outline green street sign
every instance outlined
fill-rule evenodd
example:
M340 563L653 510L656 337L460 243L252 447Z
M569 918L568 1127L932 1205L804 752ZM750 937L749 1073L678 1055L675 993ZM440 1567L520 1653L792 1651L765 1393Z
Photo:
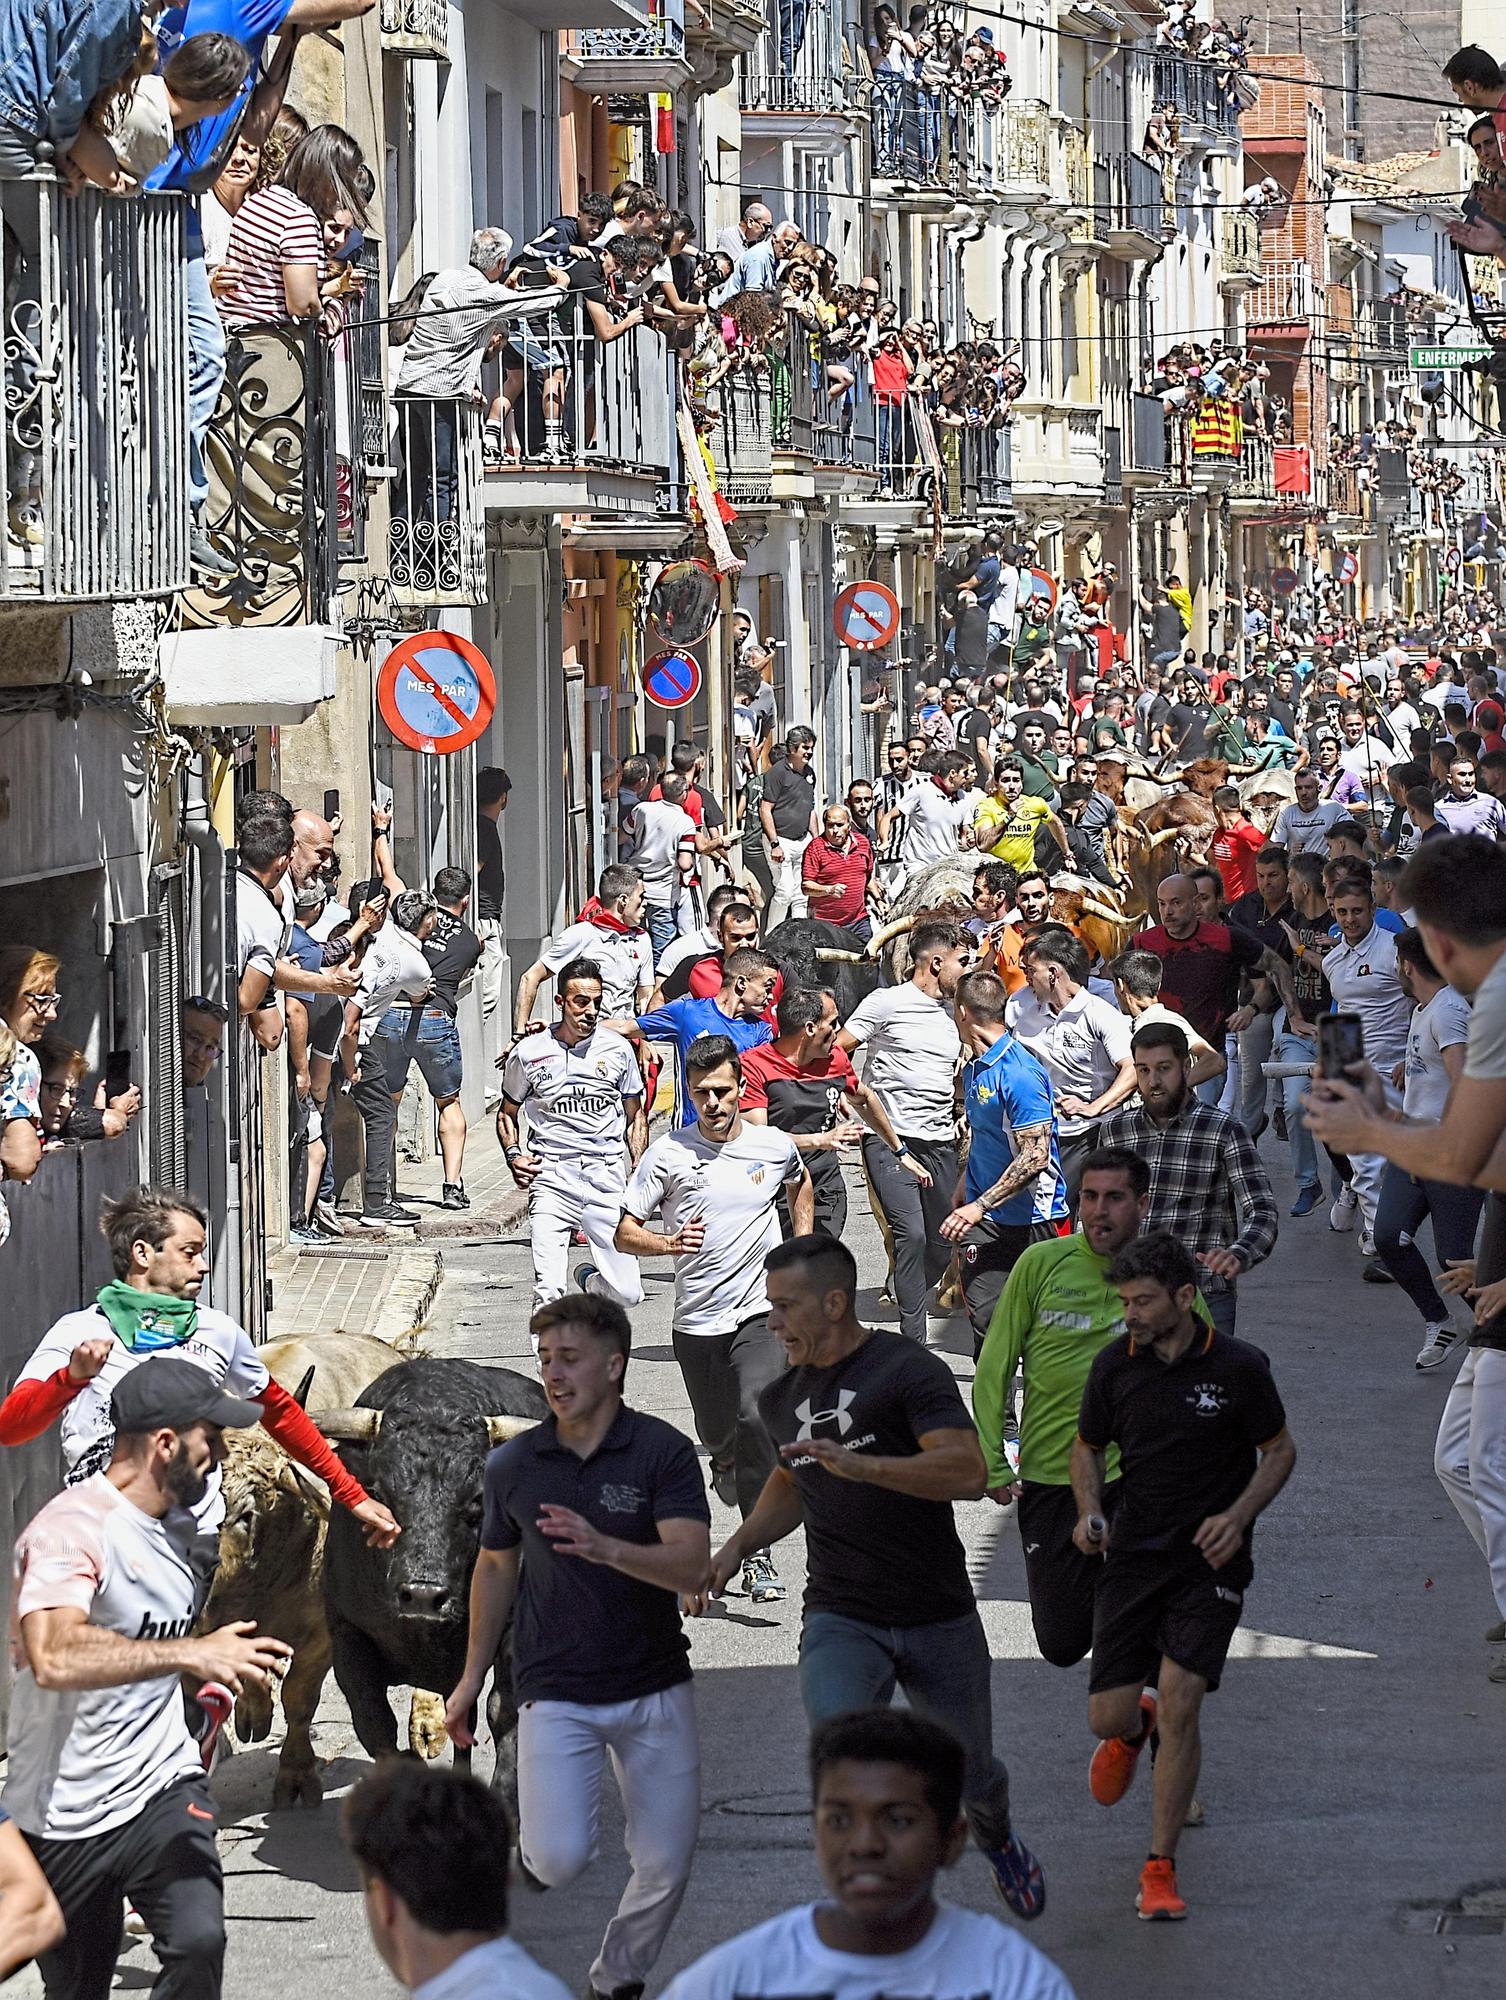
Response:
M1413 346L1410 350L1410 366L1413 371L1423 372L1458 369L1489 360L1492 350L1489 345L1474 344L1451 346Z

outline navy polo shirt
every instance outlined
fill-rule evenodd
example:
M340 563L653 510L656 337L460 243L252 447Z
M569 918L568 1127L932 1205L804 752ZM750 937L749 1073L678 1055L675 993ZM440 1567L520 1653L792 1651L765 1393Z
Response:
M668 1422L623 1406L597 1450L584 1460L558 1441L554 1416L492 1451L486 1462L481 1547L492 1550L521 1548L523 1556L512 1638L515 1698L604 1705L639 1699L690 1679L689 1651L675 1594L558 1550L537 1527L541 1506L552 1503L577 1512L601 1532L628 1543L656 1544L659 1522L679 1519L710 1523L704 1479L692 1444Z

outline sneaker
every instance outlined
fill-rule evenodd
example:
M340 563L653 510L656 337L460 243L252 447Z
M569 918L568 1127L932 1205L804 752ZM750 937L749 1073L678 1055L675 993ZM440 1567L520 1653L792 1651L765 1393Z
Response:
M589 1985L583 2000L642 2000L645 1985L641 1982L628 1982L606 1991L595 1988L594 1984Z
M420 1219L416 1213L389 1199L386 1203L365 1208L361 1217L361 1226L370 1229L405 1228L416 1227Z
M1487 1643L1497 1643L1506 1642L1506 1619L1502 1619L1489 1627L1485 1636Z
M1187 1907L1177 1888L1174 1861L1163 1858L1147 1859L1141 1872L1140 1885L1136 1898L1136 1908L1141 1921L1183 1920L1187 1914Z
M1272 1127L1275 1137L1279 1140L1285 1142L1289 1136L1285 1109L1284 1104L1278 1104L1274 1111L1272 1119Z
M1376 1248L1373 1234L1369 1227L1362 1223L1359 1238L1359 1248L1361 1255L1368 1259L1374 1257L1376 1253Z
M1493 1683L1506 1683L1506 1653L1495 1661L1488 1672L1488 1679Z
M34 498L10 500L7 513L9 538L25 549L41 549L44 537L40 506Z
M206 1773L212 1771L226 1747L220 1732L233 1711L235 1698L230 1689L219 1682L207 1681L196 1691L195 1700L203 1714L203 1723L196 1732L201 1760Z
M1330 1228L1337 1232L1348 1232L1354 1229L1359 1211L1358 1195L1352 1186L1344 1186L1331 1205L1329 1214Z
M1157 1702L1152 1694L1142 1693L1140 1707L1144 1722L1144 1732L1139 1741L1133 1743L1121 1737L1112 1738L1098 1744L1090 1763L1090 1792L1099 1805L1111 1807L1122 1799L1132 1783L1139 1758L1155 1727Z
M503 456L503 432L500 424L489 422L483 425L482 438L482 454L484 463L499 463Z
M322 1247L325 1240L323 1233L310 1222L291 1224L288 1234L290 1243L302 1247L312 1246Z
M1424 1342L1415 1359L1415 1368L1420 1371L1433 1368L1441 1364L1453 1349L1457 1338L1457 1333L1452 1321L1426 1323Z
M597 1275L597 1267L588 1262L583 1262L574 1268L573 1275L576 1291L584 1293L589 1290L589 1281Z
M1294 1217L1300 1217L1309 1214L1318 1206L1321 1199L1321 1190L1316 1184L1306 1184L1299 1187L1296 1198L1291 1207L1290 1214Z
M737 1506L738 1498L735 1469L731 1464L719 1464L712 1459L709 1469L712 1489L718 1499L729 1508Z
M238 575L237 567L216 549L202 528L194 527L191 531L189 541L189 555L190 569L195 577L224 581Z
M1002 1848L981 1850L992 1872L997 1893L1014 1914L1023 1921L1031 1921L1042 1913L1046 1905L1046 1887L1040 1863L1012 1832Z
M343 1237L344 1229L340 1218L331 1201L318 1200L315 1205L311 1219L314 1226L324 1235L334 1237Z
M741 1576L743 1593L755 1604L785 1600L787 1594L786 1587L778 1581L776 1566L767 1550L758 1551L744 1559Z
M466 1210L472 1205L462 1183L443 1183L441 1202L446 1209L457 1210Z
M151 1935L145 1920L130 1902L125 1904L124 1929L127 1935L134 1938L146 1938Z
M1394 1278L1382 1260L1377 1256L1371 1255L1365 1265L1361 1273L1363 1281L1373 1284L1394 1284Z

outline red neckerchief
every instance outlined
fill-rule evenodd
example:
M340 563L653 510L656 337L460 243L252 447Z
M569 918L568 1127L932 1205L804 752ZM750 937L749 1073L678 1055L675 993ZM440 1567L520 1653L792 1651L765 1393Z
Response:
M628 924L602 906L598 897L593 896L583 905L577 921L587 922L602 930L625 936L637 936L642 934L642 927Z

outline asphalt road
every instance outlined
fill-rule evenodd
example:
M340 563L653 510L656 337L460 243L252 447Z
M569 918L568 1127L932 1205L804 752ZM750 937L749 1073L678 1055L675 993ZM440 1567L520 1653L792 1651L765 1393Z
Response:
M1186 1834L1178 1873L1192 1913L1185 1926L1138 1925L1132 1899L1150 1828L1145 1778L1111 1814L1087 1794L1086 1664L1066 1673L1043 1664L1031 1643L1017 1531L986 1502L958 1509L994 1654L996 1737L1012 1773L1017 1825L1046 1868L1050 1906L1029 1934L1064 1967L1082 1998L1201 2000L1215 1992L1423 1999L1506 1994L1506 1686L1490 1686L1484 1629L1494 1616L1483 1566L1431 1472L1432 1440L1451 1369L1418 1376L1416 1316L1397 1292L1361 1284L1356 1238L1331 1235L1324 1212L1286 1225L1274 1260L1245 1284L1239 1331L1269 1351L1300 1452L1297 1473L1258 1533L1256 1578L1223 1688L1205 1708L1204 1827ZM692 1631L704 1762L704 1818L694 1877L659 1971L664 1979L714 1943L817 1891L805 1816L805 1727L794 1675L802 1551L790 1543L779 1554L791 1600L756 1610L737 1599ZM355 1879L337 1840L336 1801L366 1767L331 1679L315 1736L327 1784L323 1810L268 1814L275 1742L238 1753L215 1777L225 1812L229 2000L318 1991L394 1992L367 1942ZM427 1342L429 1350L528 1367L526 1243L446 1248L448 1275ZM619 1811L607 1782L601 1861L568 1892L515 1892L515 1934L578 1992L625 1876ZM691 1428L669 1343L669 1270L652 1265L628 1384L632 1401ZM858 1194L848 1238L876 1289L883 1275L877 1234ZM948 1883L954 1900L997 1909L984 1865L969 1853ZM120 1991L148 1987L156 1968L148 1944L134 1943L121 1959ZM1267 1136L1267 1156L1284 1168L1283 1148ZM714 1536L731 1524L714 1502Z

